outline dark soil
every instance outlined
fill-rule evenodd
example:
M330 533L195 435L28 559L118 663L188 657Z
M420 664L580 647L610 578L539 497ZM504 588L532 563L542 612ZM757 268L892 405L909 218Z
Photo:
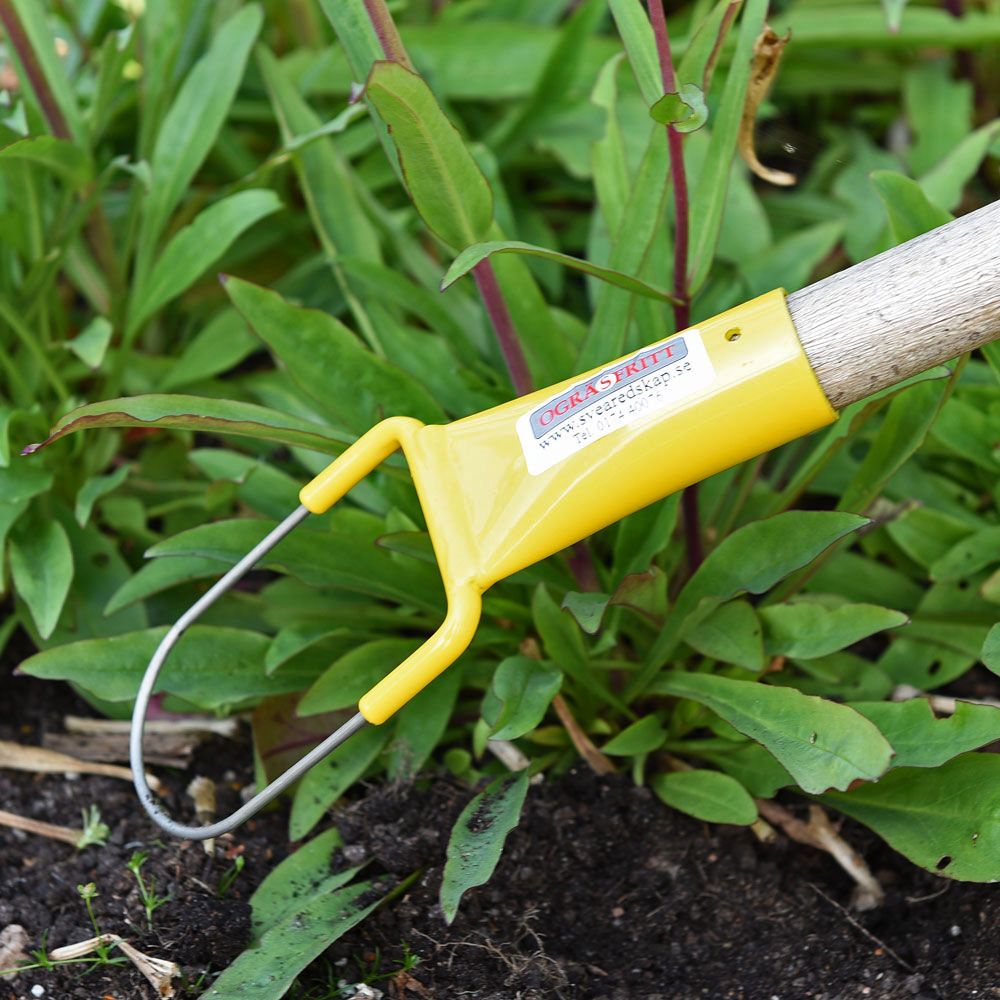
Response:
M764 846L748 830L706 826L671 811L623 777L600 779L583 770L531 787L522 823L512 834L492 882L467 894L453 926L446 926L436 901L449 829L473 792L447 779L371 789L335 817L347 846L334 860L339 866L369 860L365 875L420 876L408 889L335 944L306 974L290 996L305 1000L351 996L336 985L366 980L386 997L508 1000L550 997L625 1000L728 998L771 1000L871 998L945 1000L1000 997L1000 888L954 883L917 870L857 825L846 823L843 832L865 855L887 889L888 901L877 913L849 914L850 882L828 856L784 840ZM69 845L0 828L0 930L14 922L27 929L32 949L76 942L93 935L77 884L96 882L95 914L102 931L117 932L147 953L182 965L178 996L196 996L248 941L249 894L288 850L284 810L262 816L206 855L202 845L165 840L135 805L130 784L105 778L26 774L0 770L0 809L76 827L81 809L96 803L112 832L108 845L76 851ZM154 992L130 964L87 969L81 964L0 979L0 1000L28 999L39 985L49 998L147 998ZM87 713L66 687L13 676L0 670L0 738L35 743L68 712ZM175 810L193 820L182 792L195 773L219 777L219 812L229 811L250 775L248 746L217 741L202 746L187 773L158 770L174 791ZM127 863L136 849L150 852L143 873L169 901L155 912L150 929ZM246 858L246 867L222 899L216 889L238 852Z

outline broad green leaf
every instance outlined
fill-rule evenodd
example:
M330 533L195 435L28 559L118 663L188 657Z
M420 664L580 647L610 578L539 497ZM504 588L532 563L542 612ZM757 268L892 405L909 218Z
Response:
M345 873L330 876L331 859L334 853L343 843L336 828L331 828L297 849L271 870L251 896L253 938L258 941L265 931L275 925L297 906L311 897L341 886L324 884L330 879L341 879Z
M878 659L878 667L888 675L896 685L905 684L924 690L932 690L956 679L969 670L979 657L979 652L969 653L953 647L912 638L905 633L893 641L886 652ZM960 626L942 626L952 630Z
M799 230L774 244L766 250L740 262L743 278L749 296L762 295L778 286L792 292L806 285L819 264L828 256L843 235L843 225L840 221L825 222Z
M471 888L485 884L491 877L499 860L508 833L517 826L528 788L529 778L527 771L520 771L497 779L472 799L460 815L451 832L440 892L440 903L446 923L451 924L456 916L462 896Z
M29 501L26 497L13 502L8 502L4 499L0 504L0 593L6 592L6 581L5 577L6 561L2 556L5 551L7 538L11 529L29 507Z
M388 773L391 780L405 780L419 773L443 737L454 709L462 682L462 667L453 664L408 702L396 715L395 732L389 751Z
M50 170L66 181L74 188L83 187L92 177L92 164L84 148L67 141L48 135L43 135L14 142L0 150L0 167L7 162L26 163L33 167L40 167Z
M104 615L111 615L131 605L182 583L221 575L224 569L216 559L195 556L152 559L141 566L136 573L124 582L112 596L104 609Z
M293 157L302 190L317 234L327 254L334 258L347 255L372 261L381 260L378 237L361 206L349 165L332 140L324 137L296 149ZM258 46L256 56L287 148L294 143L296 136L315 133L322 127L320 119L304 100L272 53L262 46Z
M907 0L882 0L882 6L885 13L887 27L891 32L895 33L899 32L902 21L903 12L906 6Z
M362 882L332 891L328 887L311 895L266 930L258 941L240 955L202 995L211 1000L275 1000L285 994L301 971L328 947L369 915L383 901L372 882ZM325 884L321 880L316 890Z
M875 780L890 766L892 748L876 727L861 715L848 707L787 688L705 674L664 672L650 688L657 693L692 699L714 711L736 729L765 746L788 771L804 791L822 792L829 788L845 789L857 779Z
M684 84L679 91L665 94L650 106L650 114L652 119L658 123L672 126L677 132L684 133L695 131L703 126L709 117L704 94L699 86L692 84Z
M421 644L419 640L386 638L363 644L340 658L306 691L298 705L297 713L302 717L353 706L372 687L409 657Z
M649 753L659 748L665 741L668 735L659 718L654 715L649 715L629 725L604 745L600 750L605 754L627 756Z
M263 22L263 12L257 4L251 4L239 10L213 33L210 47L186 76L161 125L151 157L152 180L150 192L146 199L138 250L138 279L141 287L151 270L155 248L172 212L178 204L215 142L242 79L250 50Z
M892 234L896 243L903 243L950 221L952 217L949 213L932 204L922 190L918 182L893 171L877 170L871 174L872 182L885 206Z
M794 571L805 566L829 546L869 523L867 519L852 514L826 511L791 511L751 523L733 532L712 551L682 590L663 628L646 655L642 668L629 687L629 696L633 697L647 686L684 633L721 604L744 592L757 594L765 592Z
M607 266L622 273L634 274L640 271L655 235L660 228L669 185L669 163L666 130L653 128L637 175L633 181ZM578 369L586 370L621 355L625 348L627 332L634 301L630 292L612 287L601 287L593 317L578 360Z
M822 798L825 803L863 823L912 861L932 872L952 879L985 882L1000 882L1000 754L970 753L955 758L935 768L895 768L875 784L865 784L847 793L829 793Z
M305 837L333 804L357 781L361 778L383 750L391 735L392 725L384 724L380 726L366 726L311 769L302 779L294 794L289 821L289 840L299 840Z
M226 371L237 365L261 346L259 339L252 332L237 310L230 308L222 311L190 341L158 385L159 389L164 392L188 386Z
M312 586L330 586L418 607L436 615L441 613L443 601L440 579L434 568L414 560L394 560L390 554L356 533L301 531L291 533L260 561L260 567L283 570ZM200 525L164 540L149 550L148 556L202 556L233 565L277 525L272 521L245 518Z
M769 751L760 744L752 741L742 741L729 748L701 749L693 746L689 752L710 762L733 777L754 796L760 798L772 798L778 790L795 784L794 779Z
M489 185L454 126L442 112L431 90L421 78L397 62L377 62L369 75L366 87L367 96L388 128L397 151L404 180L415 207L427 226L446 243L457 249L486 239L493 219L493 198Z
M128 476L129 470L128 465L122 465L112 473L90 477L83 485L78 492L75 503L74 511L77 522L81 527L85 527L89 520L95 502L118 488Z
M938 581L952 581L966 579L981 570L1000 562L1000 527L990 527L973 533L960 541L931 563L930 568L931 579Z
M960 754L977 749L1000 739L1000 708L957 701L953 715L942 718L936 717L929 701L923 698L915 698L901 702L852 702L850 706L874 723L889 741L895 753L892 763L893 767L937 767Z
M237 192L204 209L191 224L180 230L168 243L154 266L148 279L137 289L129 311L128 332L136 330L161 307L182 293L224 254L238 237L258 221L279 210L283 206L274 192L261 188Z
M732 162L734 158L752 62L754 44L763 26L768 7L767 0L747 0L743 8L734 52L717 111L714 117L703 169L691 196L690 286L693 291L700 289L709 273L719 233Z
M532 612L535 626L542 640L545 651L551 660L571 673L586 669L589 658L587 648L582 635L574 619L563 611L553 599L544 585L540 584L536 589L532 601Z
M455 259L442 280L441 287L442 292L458 279L472 270L483 260L495 254L514 253L545 259L577 270L639 295L664 301L674 301L673 296L664 290L656 288L633 276L565 254L518 241L491 241L468 246Z
M813 600L800 600L792 602L772 605L760 609L759 613L765 629L765 648L769 656L786 656L798 659L818 658L843 649L862 639L882 631L906 625L909 620L905 613L870 604L842 604L833 608Z
M609 5L645 103L652 106L663 94L662 80L653 31L641 0L609 0Z
M66 342L67 349L71 351L91 369L96 370L101 366L112 337L113 328L110 322L102 316L97 316L74 338Z
M173 394L151 394L107 400L77 408L61 419L52 429L48 438L39 444L29 446L32 452L48 445L68 434L85 429L104 427L161 427L221 434L231 434L272 441L334 455L340 454L353 440L344 433L254 404L239 401ZM3 474L10 470L0 470L0 492L3 487Z
M906 116L914 137L906 158L911 172L918 177L925 174L963 142L973 128L973 87L970 80L952 78L952 60L947 58L917 60L904 75L903 96ZM902 3L895 1L901 9Z
M363 80L373 63L386 57L383 45L372 22L367 5L363 0L320 0L320 4L335 30L339 40L344 49L355 80Z
M982 163L1000 132L1000 120L996 120L969 134L951 149L944 158L919 179L919 186L931 204L946 212L954 212L959 206L966 186L978 172Z
M208 710L221 709L245 704L266 696L302 689L304 679L289 670L268 678L264 670L264 655L269 641L266 635L241 629L196 625L186 632L170 655L154 690L168 692ZM69 680L109 702L127 702L133 699L151 657L167 630L160 627L101 639L86 640L51 648L29 658L20 667L26 674L47 679Z
M390 362L379 358L366 349L350 330L328 313L294 306L274 292L235 278L226 281L226 289L233 303L249 324L285 364L296 383L326 412L343 425L364 432L373 422L391 415L411 416L428 423L443 422L445 417L435 400L417 381Z
M890 403L883 422L875 439L838 504L841 509L863 510L874 500L887 481L921 445L950 392L951 382L942 380L918 382L895 396Z
M758 816L756 805L747 790L733 777L716 771L706 770L692 770L658 775L651 780L650 786L656 795L668 806L707 822L741 825L749 825L755 822Z
M36 105L44 108L44 117L53 133L61 139L70 140L83 149L87 149L87 134L85 124L63 62L57 52L55 42L48 23L49 9L33 0L10 0L5 6L19 24L36 64L30 69L22 63L17 45L7 45L7 55L16 65L24 92L33 96Z
M513 656L505 659L498 666L493 676L491 687L483 706L483 717L492 729L490 739L513 740L536 728L542 720L552 700L562 686L563 674L541 662L521 656Z
M685 633L685 641L701 654L725 663L732 663L750 670L761 671L765 665L762 627L756 611L747 601L735 600L723 604Z
M27 606L42 639L47 639L54 631L71 585L74 573L73 554L65 531L59 522L36 514L19 520L10 532L9 551L11 575L18 594Z
M981 654L981 660L988 668L996 674L1000 675L1000 622L991 628L984 643Z
M573 617L581 629L588 634L595 635L600 629L603 618L609 604L610 596L606 594L587 592L568 592L564 597L561 607Z
M655 557L668 546L677 522L680 496L675 494L626 517L619 523L615 537L613 561L613 578L617 580L632 573L644 572L650 568Z
M53 482L53 474L36 460L25 457L16 458L10 466L0 467L0 501L4 504L13 504L30 499L48 491Z

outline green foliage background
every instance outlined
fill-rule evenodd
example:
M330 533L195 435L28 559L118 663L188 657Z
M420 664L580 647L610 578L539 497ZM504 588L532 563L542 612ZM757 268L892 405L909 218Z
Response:
M671 332L674 220L665 129L648 111L664 94L643 6L623 0L566 5L565 0L416 1L394 8L415 76L398 66L376 69L364 101L347 103L383 52L359 2L1 0L3 91L0 122L0 584L6 589L0 643L22 628L39 652L21 665L34 676L66 679L109 714L125 715L146 662L168 623L296 504L299 486L384 415L450 420L511 399L514 388L470 269L491 267L538 388ZM366 730L303 781L292 804L290 837L301 840L359 777L442 766L471 779L503 770L485 751L490 736L516 741L536 771L569 768L578 752L550 706L558 692L588 738L673 806L714 821L753 822L758 799L789 785L869 824L917 863L963 880L1000 879L1000 757L975 751L1000 737L998 708L975 704L938 719L925 699L891 701L902 690L984 693L1000 658L1000 492L1000 349L992 347L847 408L833 428L707 480L697 495L707 559L690 575L674 496L591 538L587 555L564 553L492 589L470 653L384 726ZM716 37L736 7L697 0L668 12L680 82L705 91L708 121L683 137L692 216L688 277L694 322L780 285L791 291L994 199L1000 188L1000 8L991 0L957 16L931 5L746 1L713 62ZM224 598L184 639L164 674L165 707L226 713L252 708L261 771L280 771L279 744L318 737L440 623L445 606L421 512L404 464L392 459L327 516L310 519L263 564L269 573ZM799 175L791 190L752 178L734 149L753 43L766 19L792 39L757 128L761 160ZM683 777L663 766L666 753L697 767Z

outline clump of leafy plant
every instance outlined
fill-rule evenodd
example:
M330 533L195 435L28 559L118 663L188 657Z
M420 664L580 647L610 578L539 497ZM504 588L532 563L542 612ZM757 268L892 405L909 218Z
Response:
M159 896L156 892L155 880L151 877L147 880L142 873L142 867L148 859L148 852L142 851L137 851L132 854L127 864L127 869L135 876L141 902L145 911L148 927L152 930L153 922L153 915L157 909L171 900L171 895Z
M12 399L4 467L14 614L44 649L23 670L71 681L110 711L124 712L166 624L295 505L300 484L384 415L445 422L557 381L778 286L792 290L996 197L1000 126L984 46L1000 37L996 12L891 7L836 9L794 4L770 16L777 37L792 29L770 99L747 91L769 10L763 0L688 5L666 23L661 4L624 0L581 3L414 4L399 31L381 2L324 0L322 17L293 22L280 6L233 5L189 20L195 5L153 3L117 34L120 13L69 21L98 59L56 60L45 15L24 0L0 2L29 25L51 93L36 94L28 73L10 113L29 135L0 149L4 203L51 206L3 249L22 333L5 317ZM485 752L490 739L515 742L533 771L560 772L584 754L622 766L672 806L712 821L749 824L783 787L865 822L919 865L957 879L1000 878L996 755L974 752L1000 737L998 708L960 701L942 718L937 688L973 691L984 668L1000 670L998 508L994 420L1000 409L1000 353L989 349L848 407L832 427L662 501L490 590L470 652L388 723L364 730L301 782L291 805L290 837L304 839L353 783L368 774L413 775L435 758L472 781L503 771ZM309 519L263 562L278 577L226 596L181 642L162 678L166 706L224 713L253 706L256 747L265 775L281 769L285 748L316 743L357 699L440 623L445 603L419 504L403 462L392 459L325 517ZM271 962L290 935L279 867L254 906L267 916L232 983ZM311 957L366 910L344 882L308 905ZM784 166L799 182L780 190L751 175L739 152L760 172ZM18 149L47 157L37 173L12 166ZM89 352L107 340L96 374L69 347ZM211 266L233 274L220 289L198 277ZM16 447L45 438L41 453L19 460ZM286 960L276 981L287 985L302 966ZM29 359L42 345L55 376ZM90 170L73 188L68 163Z

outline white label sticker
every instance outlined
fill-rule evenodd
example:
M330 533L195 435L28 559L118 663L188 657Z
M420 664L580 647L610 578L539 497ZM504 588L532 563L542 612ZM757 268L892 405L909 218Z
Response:
M674 406L677 402L710 385L714 379L714 371L698 330L694 329L647 347L550 397L517 421L517 431L530 475L538 475L615 430L637 423Z

